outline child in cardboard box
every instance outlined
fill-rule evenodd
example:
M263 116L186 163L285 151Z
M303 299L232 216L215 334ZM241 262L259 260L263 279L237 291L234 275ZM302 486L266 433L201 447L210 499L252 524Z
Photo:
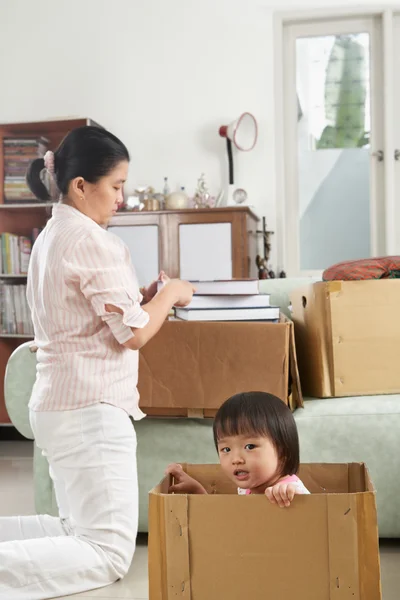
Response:
M299 441L296 423L289 408L276 396L263 392L247 392L232 396L222 404L216 415L213 426L214 440L222 469L237 487L239 494L265 494L271 503L276 504L280 507L288 507L296 494L310 494L297 475L299 467ZM184 472L180 464L170 464L165 473L172 475L175 481L169 489L171 493L207 494L205 488L196 480Z

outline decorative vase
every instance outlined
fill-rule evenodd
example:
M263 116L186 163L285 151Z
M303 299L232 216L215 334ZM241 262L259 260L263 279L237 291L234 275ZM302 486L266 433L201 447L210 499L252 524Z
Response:
M166 208L169 210L181 210L187 208L188 200L187 196L184 192L180 191L181 192L173 192L168 195L166 199Z

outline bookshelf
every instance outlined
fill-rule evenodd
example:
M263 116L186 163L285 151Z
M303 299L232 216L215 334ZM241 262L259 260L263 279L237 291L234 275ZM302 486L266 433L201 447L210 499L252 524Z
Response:
M32 335L22 334L0 334L0 339L15 339L32 340L33 338L33 336Z
M43 228L51 213L51 203L22 202L6 203L4 196L4 138L46 137L49 141L49 149L54 150L69 131L77 127L90 125L99 126L96 122L88 118L72 118L68 119L52 120L37 122L13 123L0 124L0 233L12 233L22 236L31 237L33 228ZM0 334L0 377L3 382L8 358L20 344L32 339L32 336L15 334ZM0 425L9 424L10 420L7 413L4 400L4 386L0 385ZM27 276L21 275L0 275L1 280L13 279L24 280Z
M23 209L27 211L31 210L35 210L49 207L49 203L41 203L37 202L39 203L25 203L5 204L1 204L0 206L0 210L7 211L14 210Z

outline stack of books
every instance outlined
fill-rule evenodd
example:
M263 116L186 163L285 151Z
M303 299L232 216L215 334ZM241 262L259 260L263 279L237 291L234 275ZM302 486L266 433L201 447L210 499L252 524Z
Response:
M33 337L34 334L32 321L26 297L26 284L18 284L8 281L0 281L0 330L1 334L12 335L28 335Z
M29 263L32 246L31 240L27 237L9 233L4 233L0 235L0 274L7 275L27 275Z
M224 281L206 281L192 282L197 291L190 304L185 308L175 307L175 318L187 321L268 321L275 322L279 321L280 315L279 307L270 306L270 295L259 293L259 280L240 280L236 279Z
M43 157L47 149L48 140L44 138L5 138L3 142L4 160L4 198L6 203L29 202L37 202L37 198L34 197L26 182L26 173L31 162L36 158Z

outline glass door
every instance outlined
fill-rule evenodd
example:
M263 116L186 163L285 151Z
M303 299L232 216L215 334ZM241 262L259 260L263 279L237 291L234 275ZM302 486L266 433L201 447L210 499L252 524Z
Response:
M317 274L334 263L373 256L384 252L385 244L384 234L383 179L382 74L380 21L373 17L360 19L351 19L286 25L284 33L285 99L285 178L286 222L286 254L288 272L292 274Z

